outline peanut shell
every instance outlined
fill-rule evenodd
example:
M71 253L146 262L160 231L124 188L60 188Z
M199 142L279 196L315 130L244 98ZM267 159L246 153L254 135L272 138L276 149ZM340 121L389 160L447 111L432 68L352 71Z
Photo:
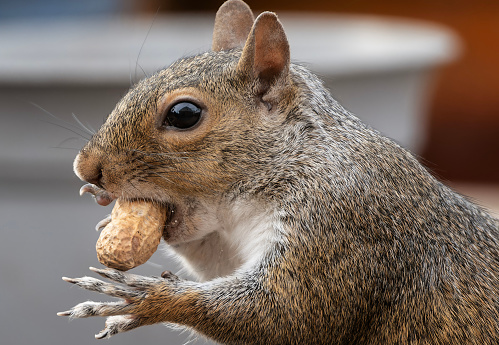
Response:
M167 213L166 208L160 205L149 202L141 201L137 201L129 202L118 199L112 211L111 218L111 222L104 227L96 244L97 258L105 266L125 271L138 266L146 262L156 250L160 242L162 235Z

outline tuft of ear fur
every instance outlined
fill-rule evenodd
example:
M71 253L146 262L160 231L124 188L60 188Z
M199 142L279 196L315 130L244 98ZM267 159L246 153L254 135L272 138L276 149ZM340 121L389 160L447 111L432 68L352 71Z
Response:
M264 12L257 17L243 49L242 55L238 63L238 69L243 72L250 73L250 76L258 80L262 88L261 93L265 92L277 79L284 78L289 74L290 54L289 44L283 27L278 19L276 14L271 12Z
M215 51L229 50L235 48L243 46L251 30L254 20L253 14L249 6L241 0L227 0L219 9L216 15L213 35L212 50Z

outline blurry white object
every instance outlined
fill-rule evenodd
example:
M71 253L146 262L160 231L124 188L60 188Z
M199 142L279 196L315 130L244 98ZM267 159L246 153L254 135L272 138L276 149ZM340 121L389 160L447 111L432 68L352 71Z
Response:
M22 126L17 109L21 99L38 103L54 115L70 117L71 112L76 112L81 119L98 126L117 100L134 81L168 65L179 57L190 55L210 49L214 15L178 15L147 17L121 17L73 18L45 21L41 20L6 22L0 23L0 116L4 124L0 130L1 145L0 160L44 161L53 160L54 171L68 162L75 152L40 151L40 136L26 135L25 139L16 141L16 131L12 126ZM308 66L322 78L340 103L377 129L417 153L424 142L426 111L431 90L431 78L436 67L456 57L458 42L454 35L446 29L432 24L389 18L357 16L309 14L281 14L280 18L288 34L293 61ZM23 114L30 110L34 117L42 112L34 107L23 107ZM49 140L56 128L45 128L44 140ZM13 122L9 128L9 117ZM58 145L59 141L47 146Z

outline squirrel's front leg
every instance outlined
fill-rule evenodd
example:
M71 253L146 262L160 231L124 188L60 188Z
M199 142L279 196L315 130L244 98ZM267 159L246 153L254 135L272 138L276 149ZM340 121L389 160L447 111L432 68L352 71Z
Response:
M162 277L147 277L123 272L113 269L99 269L90 267L91 270L117 283L108 283L92 277L72 278L62 278L66 281L85 289L124 299L120 302L94 302L90 301L81 303L69 310L57 314L61 316L68 316L72 318L84 318L94 316L108 316L105 329L95 336L97 339L108 338L115 334L127 331L145 325L170 321L169 312L173 303L173 296L179 282L179 278L169 272L162 273Z
M101 269L91 268L91 270L115 282L109 283L90 277L63 279L80 287L124 299L119 302L83 302L68 310L57 315L79 318L94 316L108 316L105 329L95 336L99 339L110 337L115 334L133 329L141 326L164 322L187 326L221 343L240 344L261 344L264 338L266 344L275 343L283 344L296 343L279 323L281 319L277 314L278 305L263 287L254 274L242 274L220 278L207 282L195 282L183 280L168 272L159 277L145 277L112 269Z
M108 283L92 277L72 278L62 278L66 281L83 288L123 299L119 302L85 302L57 315L75 318L82 318L94 316L107 316L106 327L95 337L101 339L142 326L165 322L173 323L190 327L217 341L234 344L245 344L260 343L262 333L268 337L276 336L281 340L277 343L289 343L282 339L275 324L279 318L269 318L266 314L275 308L262 308L262 290L252 274L220 278L207 282L199 283L180 279L169 272L163 273L161 277L148 277L127 273L113 269L101 269L91 268L91 270L115 282ZM274 332L269 332L269 326Z

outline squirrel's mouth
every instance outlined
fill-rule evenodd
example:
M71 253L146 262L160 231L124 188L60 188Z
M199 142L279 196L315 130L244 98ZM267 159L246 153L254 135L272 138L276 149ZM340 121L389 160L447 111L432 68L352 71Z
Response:
M180 222L181 217L181 213L179 207L178 208L175 204L169 203L167 204L163 204L166 210L167 214L167 215L163 230L163 237L165 241L168 241L172 234L178 226Z

